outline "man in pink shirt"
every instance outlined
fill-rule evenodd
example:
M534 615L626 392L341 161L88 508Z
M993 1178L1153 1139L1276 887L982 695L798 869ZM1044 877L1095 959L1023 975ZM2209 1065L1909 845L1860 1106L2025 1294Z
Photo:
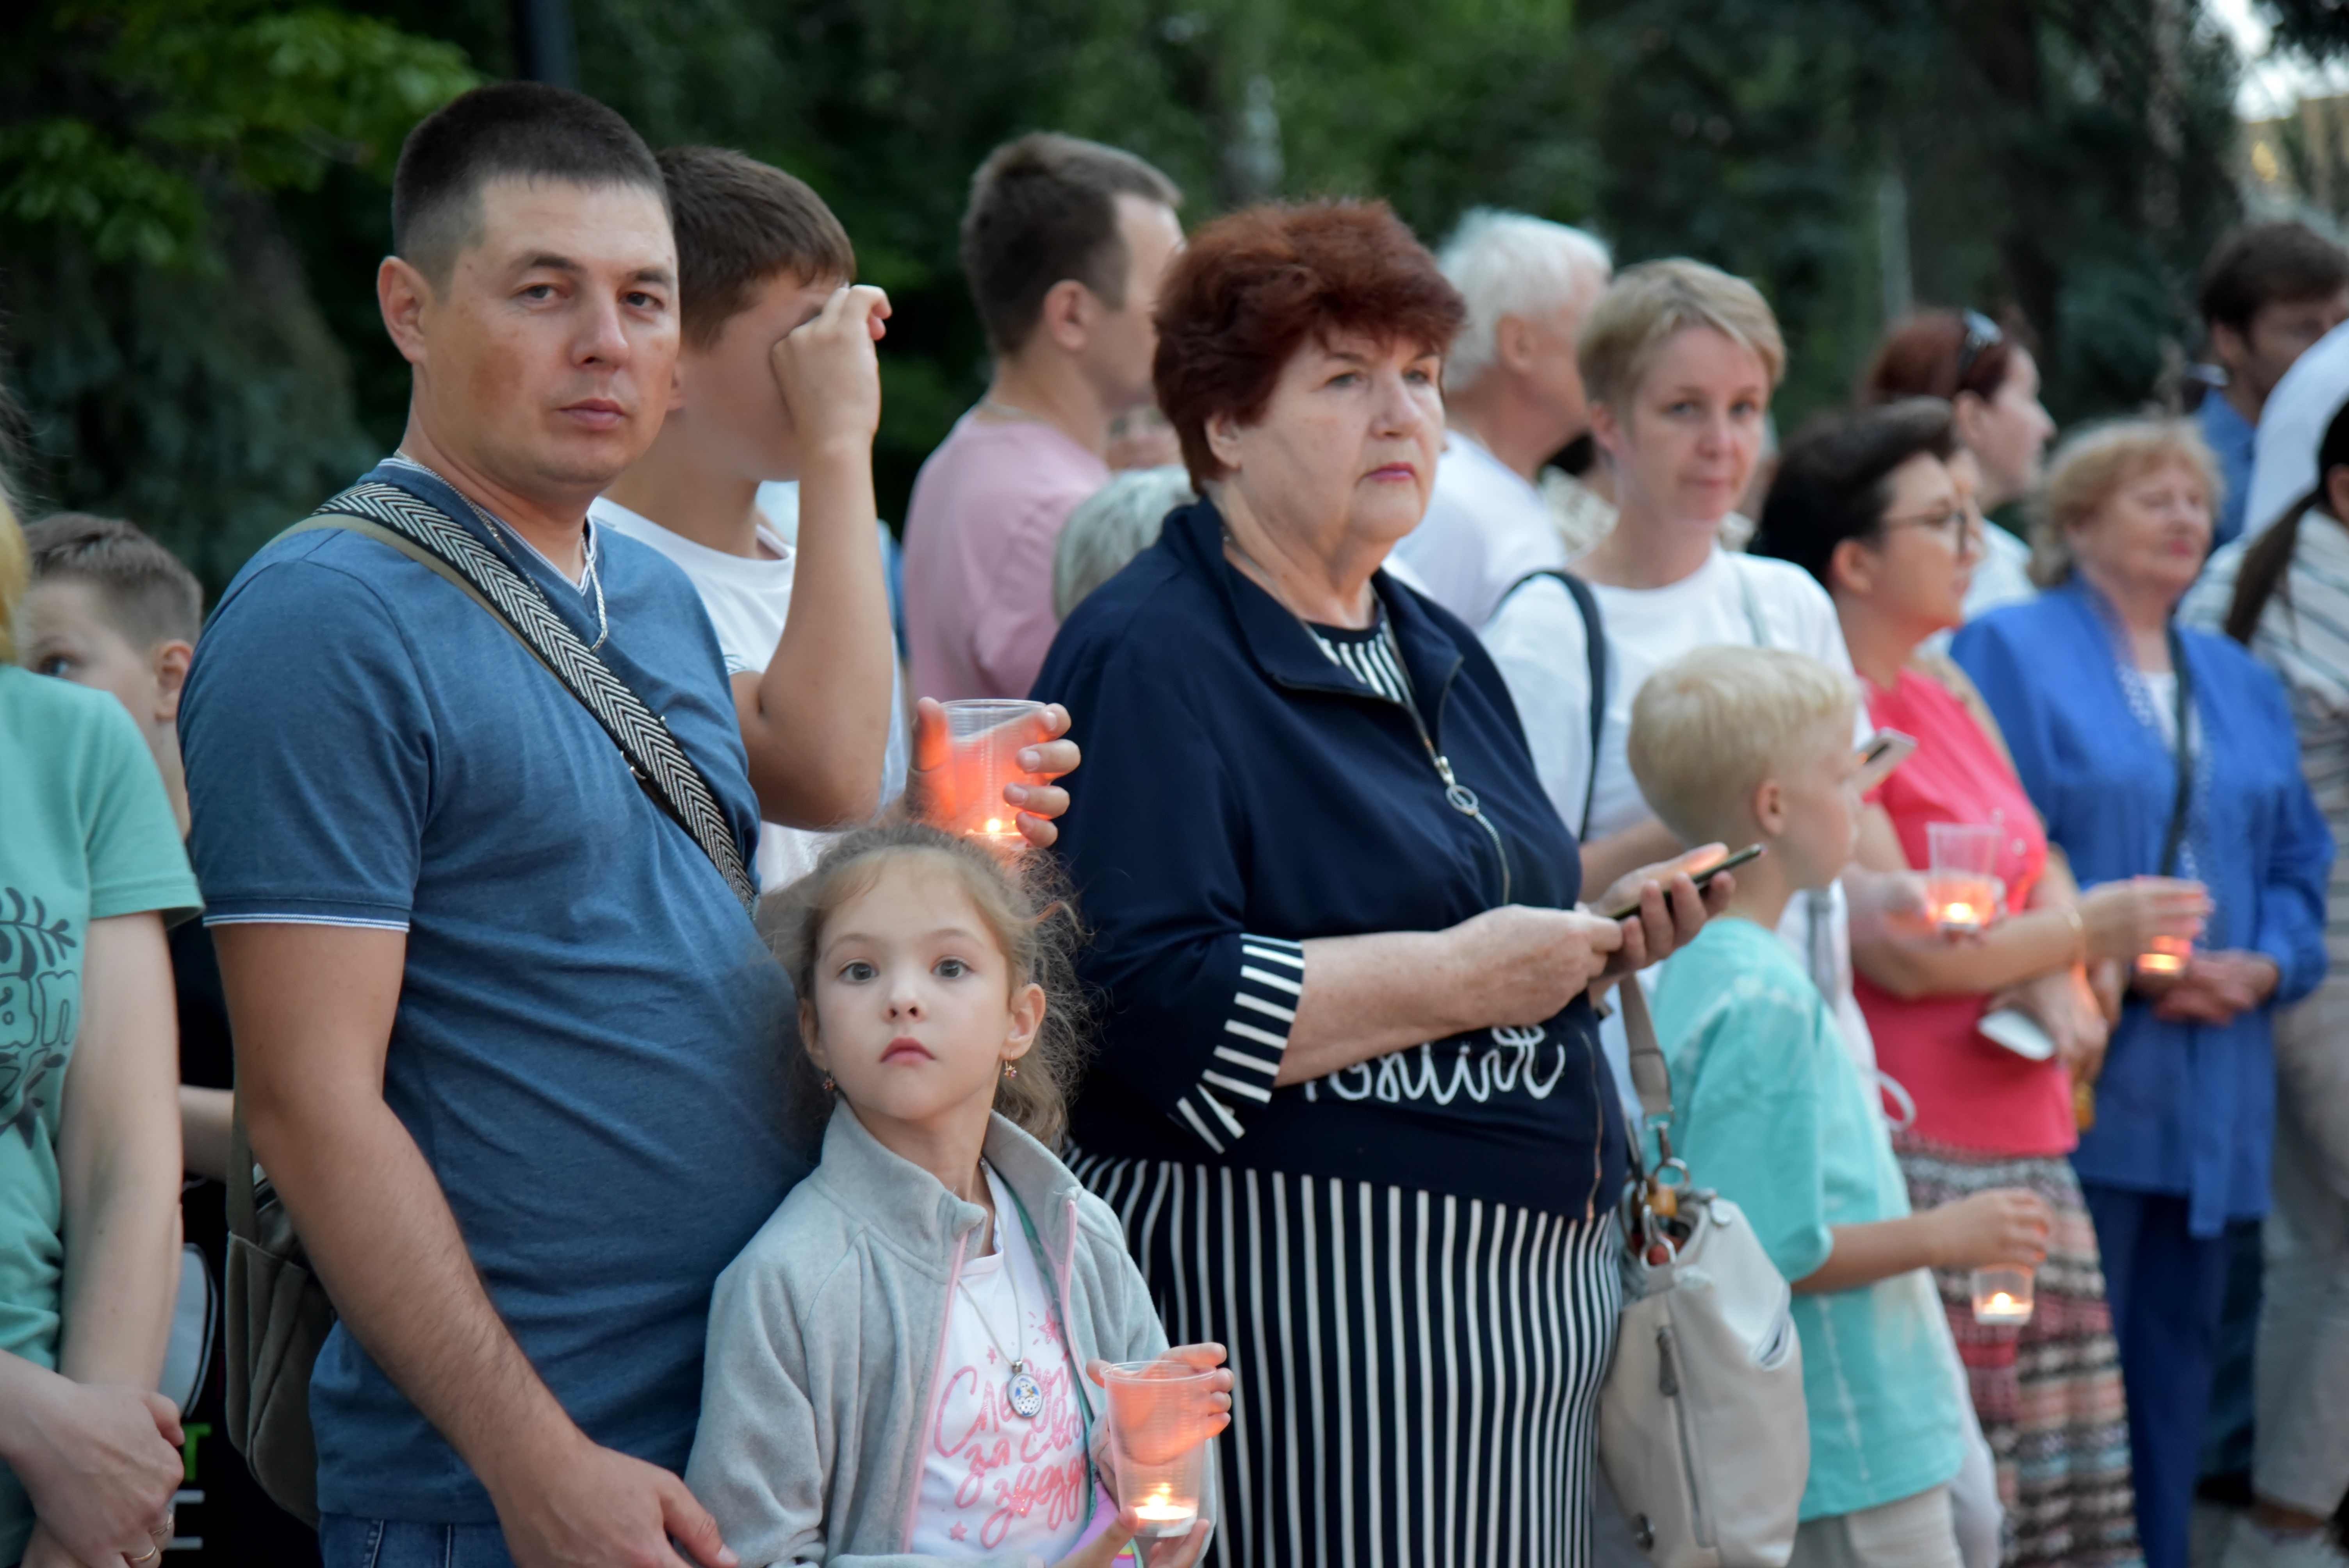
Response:
M1051 600L1053 549L1071 511L1107 481L1108 426L1115 416L1149 402L1155 341L1151 317L1160 275L1183 239L1174 211L1181 194L1163 174L1129 152L1054 133L1033 133L996 149L977 173L961 232L962 265L996 360L989 390L925 462L913 490L905 533L905 616L916 693L940 699L1025 696L1057 629Z

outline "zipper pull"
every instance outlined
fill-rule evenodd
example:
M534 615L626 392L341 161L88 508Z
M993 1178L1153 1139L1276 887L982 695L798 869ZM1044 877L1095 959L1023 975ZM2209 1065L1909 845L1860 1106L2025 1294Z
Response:
M1659 1362L1659 1393L1664 1397L1676 1398L1681 1391L1672 1359L1673 1335L1668 1324L1658 1326L1656 1336Z

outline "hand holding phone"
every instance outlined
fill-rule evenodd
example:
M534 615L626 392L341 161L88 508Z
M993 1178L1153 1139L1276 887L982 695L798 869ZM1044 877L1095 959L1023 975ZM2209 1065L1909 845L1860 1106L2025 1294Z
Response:
M1715 862L1701 872L1692 873L1692 881L1700 892L1718 875L1755 860L1765 852L1765 847L1756 842ZM1637 900L1621 907L1605 912L1606 918L1620 921L1636 917L1640 912ZM1666 896L1668 903L1671 894L1667 887Z

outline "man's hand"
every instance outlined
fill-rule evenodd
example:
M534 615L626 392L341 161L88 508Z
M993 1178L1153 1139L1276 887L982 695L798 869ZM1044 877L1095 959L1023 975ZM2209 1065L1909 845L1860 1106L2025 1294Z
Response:
M949 827L957 813L951 761L951 745L944 707L933 698L924 697L916 702L911 763L904 799L905 811L916 820ZM1016 820L1024 837L1036 848L1049 848L1057 839L1056 819L1067 810L1068 792L1053 784L1014 784L1005 786L1005 801L1016 808ZM1077 744L1063 738L1071 724L1067 711L1055 703L1045 707L1037 743L1020 751L1016 761L1024 771L1055 779L1076 769L1081 758Z
M869 285L844 286L832 294L820 313L775 343L770 353L771 366L803 449L816 449L835 438L845 438L869 448L877 428L882 401L875 342L884 335L891 308L885 292Z
M568 1439L516 1451L492 1473L484 1473L510 1552L520 1568L735 1568L739 1558L723 1543L714 1519L693 1497L679 1477L657 1467L600 1447L573 1428Z
M11 1369L9 1409L0 1413L6 1461L25 1487L57 1561L107 1568L148 1553L184 1476L178 1411L170 1400L152 1391L119 1385L84 1385L20 1362ZM41 1560L28 1549L27 1564Z

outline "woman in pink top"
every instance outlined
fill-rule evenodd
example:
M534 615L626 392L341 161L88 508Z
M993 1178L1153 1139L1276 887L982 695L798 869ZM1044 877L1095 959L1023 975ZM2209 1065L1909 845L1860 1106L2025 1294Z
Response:
M1929 866L1928 825L1940 821L1998 827L1995 863L2010 913L1974 940L1936 942L1854 932L1857 989L1901 1125L1895 1139L1914 1208L1927 1209L1991 1188L2026 1187L2041 1194L2056 1214L2032 1322L2020 1327L1976 1325L1965 1273L1936 1271L1992 1451L2012 1533L2007 1563L2114 1565L2138 1562L2124 1398L2095 1233L2067 1156L2076 1140L2075 1086L2093 1083L2108 1025L2089 974L2097 970L2116 996L2119 967L2155 934L2196 930L2204 896L2198 885L2147 878L2080 892L2048 842L1987 710L1955 665L1919 645L1961 619L1961 604L1982 548L1982 518L1949 466L1954 450L1948 404L1922 398L1835 418L1790 442L1767 501L1754 549L1806 567L1829 590L1875 724L1914 737L1918 751L1877 791L1895 834L1863 831L1859 860L1878 872ZM2039 1060L1997 1043L1981 1030L1987 1014L2013 1009L2034 1025L2054 1050Z

